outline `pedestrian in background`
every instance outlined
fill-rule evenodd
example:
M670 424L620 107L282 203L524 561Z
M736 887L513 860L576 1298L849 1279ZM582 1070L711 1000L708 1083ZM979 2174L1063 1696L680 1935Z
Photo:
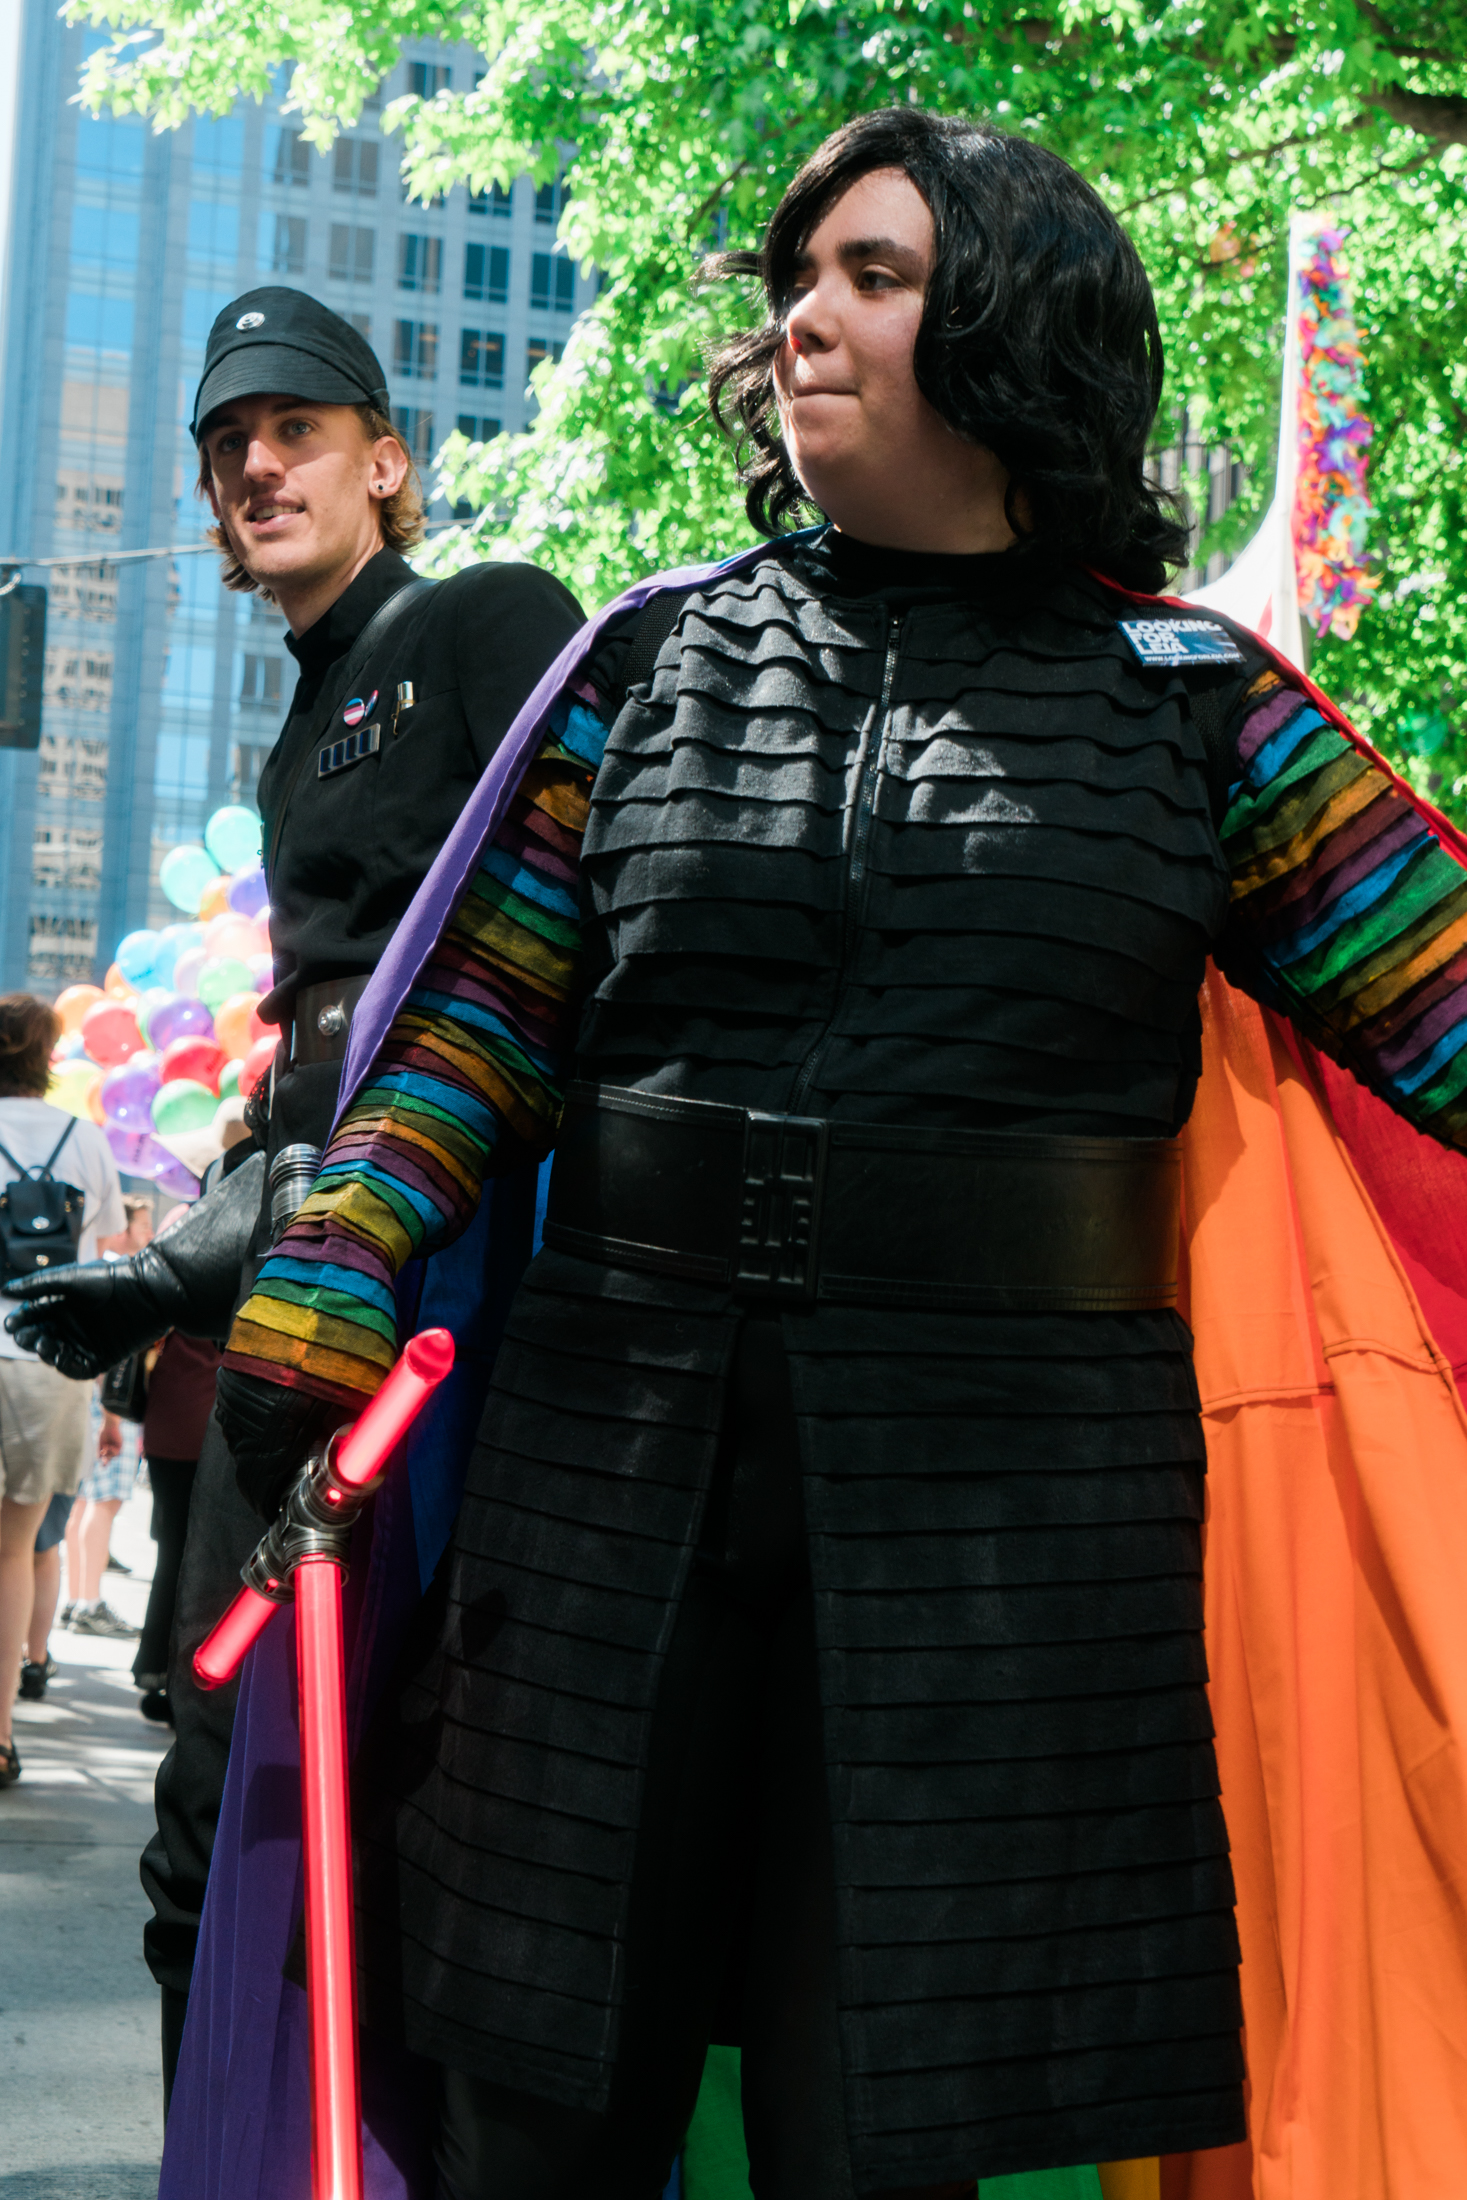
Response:
M138 1435L103 1404L95 1448L95 1462L80 1485L65 1533L68 1601L61 1615L61 1625L83 1635L134 1638L139 1631L114 1612L102 1598L102 1579L106 1570L131 1571L111 1557L110 1540L116 1516L137 1485L140 1450ZM116 1236L98 1239L103 1259L123 1259L146 1246L154 1236L152 1200L139 1195L123 1195L126 1228Z
M82 1635L127 1639L137 1636L138 1630L123 1619L102 1599L102 1579L109 1562L111 1530L123 1503L132 1495L138 1477L139 1446L135 1430L127 1429L117 1415L102 1409L96 1433L94 1462L80 1485L65 1533L68 1601L61 1615L60 1625Z
M75 1499L72 1495L60 1492L52 1496L37 1533L33 1558L33 1593L31 1613L24 1646L19 1688L21 1699L40 1702L57 1667L50 1654L49 1639L60 1597L62 1544Z
M44 1097L60 1023L52 1006L26 993L0 997L0 1246L8 1273L33 1272L40 1262L96 1259L98 1232L116 1235L127 1226L116 1164L100 1128L49 1104ZM34 1551L38 1532L53 1496L75 1491L89 1463L91 1385L66 1378L0 1330L0 1789L15 1782L21 1769L12 1734L12 1714L35 1597ZM20 1233L28 1223L35 1241L29 1250Z

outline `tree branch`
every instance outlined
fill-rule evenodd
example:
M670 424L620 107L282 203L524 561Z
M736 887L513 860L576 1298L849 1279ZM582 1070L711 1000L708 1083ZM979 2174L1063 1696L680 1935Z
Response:
M1467 97L1457 94L1420 93L1397 87L1379 87L1365 95L1372 104L1379 107L1395 121L1433 139L1440 144L1467 144Z

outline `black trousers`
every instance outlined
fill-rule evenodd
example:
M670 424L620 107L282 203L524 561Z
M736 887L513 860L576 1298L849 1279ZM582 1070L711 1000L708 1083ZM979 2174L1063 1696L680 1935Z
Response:
M627 2001L611 2107L603 2114L575 2111L445 2069L439 2147L439 2200L571 2200L594 2190L601 2200L658 2200L691 2118L709 2040L741 2041L746 2136L757 2200L852 2200L837 2023L835 1910L830 1829L798 1455L788 1371L777 1321L746 1321L734 1367L728 1419L700 1546L666 1660L653 1731L629 1931Z
M144 1929L144 1959L162 1991L162 2054L166 2109L177 2061L211 1856L222 1800L238 1693L237 1682L212 1692L198 1689L192 1673L192 1655L237 1593L240 1568L256 1547L265 1525L238 1492L232 1458L211 1415L197 1465L175 1598L174 1624L167 1664L175 1739L159 1770L155 1787L156 1832L141 1855L139 1875L154 1910ZM270 1119L268 1153L297 1140L324 1146L334 1111L341 1065L331 1062L293 1071L277 1083ZM247 1295L269 1241L263 1225L254 1257L245 1263L235 1306Z
M197 1461L161 1458L148 1454L147 1463L152 1494L151 1533L157 1547L154 1574L138 1649L132 1668L134 1677L167 1672L176 1596Z

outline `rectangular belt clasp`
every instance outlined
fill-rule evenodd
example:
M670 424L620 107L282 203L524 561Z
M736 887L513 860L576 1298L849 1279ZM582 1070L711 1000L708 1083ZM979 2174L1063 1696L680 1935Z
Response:
M734 1289L739 1293L790 1302L812 1302L818 1277L820 1224L827 1163L828 1126L825 1120L749 1111L747 1115Z

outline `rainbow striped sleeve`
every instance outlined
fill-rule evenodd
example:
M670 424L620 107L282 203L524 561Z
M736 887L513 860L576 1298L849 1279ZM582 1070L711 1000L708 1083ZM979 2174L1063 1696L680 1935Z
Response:
M394 1020L365 1080L330 1141L311 1194L264 1264L232 1330L223 1364L358 1409L385 1377L398 1351L394 1280L406 1262L451 1242L473 1215L481 1185L493 1168L548 1152L559 1120L580 941L577 868L589 794L607 737L601 721L583 702L563 703L458 908Z
M1249 688L1236 750L1241 776L1232 788L1220 835L1231 873L1231 909L1217 958L1227 976L1290 1017L1303 1034L1348 1068L1416 1127L1448 1145L1467 1147L1467 869L1443 846L1391 779L1325 720L1307 696L1269 668Z

